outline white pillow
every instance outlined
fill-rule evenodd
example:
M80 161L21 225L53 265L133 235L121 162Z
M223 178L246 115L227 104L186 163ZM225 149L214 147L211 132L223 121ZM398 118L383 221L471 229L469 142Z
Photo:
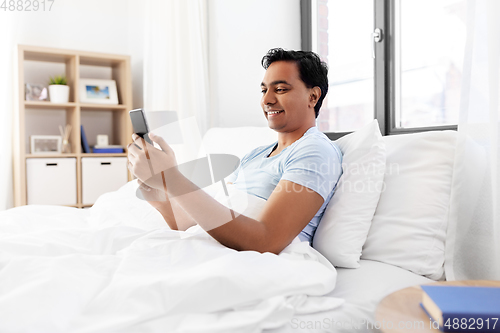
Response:
M203 147L200 151L199 157L204 156L208 153L215 154L229 154L237 156L241 159L245 154L249 153L253 149L265 145L269 145L276 141L278 137L276 132L268 127L252 127L223 128L214 127L209 129L205 134L202 141Z
M336 191L326 209L313 239L313 246L328 259L335 266L349 268L358 268L363 244L367 237L372 219L383 187L383 180L386 162L385 145L379 129L378 122L374 121L357 131L343 137L335 141L343 153L343 173L337 185Z
M436 131L384 137L387 149L386 173L384 181L386 187L380 198L363 251L362 258L379 261L401 267L421 275L437 280L443 278L444 250L449 208L456 136L456 131Z

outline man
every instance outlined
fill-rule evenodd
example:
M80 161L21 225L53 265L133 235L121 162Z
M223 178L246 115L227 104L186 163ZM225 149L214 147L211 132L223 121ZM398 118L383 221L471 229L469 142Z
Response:
M251 250L279 254L297 235L302 240L311 242L324 210L332 195L341 172L341 154L339 149L322 133L315 126L315 120L328 89L327 68L313 52L287 51L280 49L271 49L261 61L266 71L261 85L262 93L261 106L270 128L278 132L278 141L271 145L257 148L243 158L237 170L226 180L235 186L267 201L258 219L253 219L243 215L236 216L227 223L227 208L194 185L177 170L175 157L172 150L164 140L151 133L149 137L163 149L156 149L134 134L133 139L136 145L129 145L129 168L146 191L153 189L170 200L151 200L151 204L160 212L172 229L184 230L197 223L220 243L236 250Z

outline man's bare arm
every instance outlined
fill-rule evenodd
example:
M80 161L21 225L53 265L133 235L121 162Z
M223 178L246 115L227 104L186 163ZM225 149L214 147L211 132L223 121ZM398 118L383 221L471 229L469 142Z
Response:
M138 180L140 189L144 199L158 211L172 230L179 230L184 231L196 224L190 215L185 212L183 208L177 204L175 198L171 199L162 191L152 188Z
M168 184L169 193L175 196L179 205L183 207L201 227L222 244L237 250L254 250L262 253L267 252L278 254L302 231L320 208L324 200L319 194L293 182L285 180L281 180L267 201L259 217L255 219L232 212L200 189L196 190L196 186L181 175L171 175ZM192 187L188 194L183 194L188 187Z
M324 201L321 195L293 182L285 180L280 181L266 203L263 210L256 220L243 215L236 214L217 201L190 181L178 170L174 153L162 138L154 136L150 138L159 144L162 150L158 150L135 134L133 138L135 143L144 147L144 152L132 146L129 150L129 167L132 173L152 187L166 192L170 198L175 198L176 203L199 225L220 243L237 250L254 250L262 253L266 252L279 253L294 239L309 222L320 208Z

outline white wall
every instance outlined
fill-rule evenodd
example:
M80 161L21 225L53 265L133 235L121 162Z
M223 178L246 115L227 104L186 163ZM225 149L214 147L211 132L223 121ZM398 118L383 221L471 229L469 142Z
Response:
M212 126L228 127L239 126L268 126L260 107L260 85L265 72L260 63L262 58L269 49L276 47L299 50L301 46L300 29L300 5L299 0L209 0L209 52L211 105L213 121Z

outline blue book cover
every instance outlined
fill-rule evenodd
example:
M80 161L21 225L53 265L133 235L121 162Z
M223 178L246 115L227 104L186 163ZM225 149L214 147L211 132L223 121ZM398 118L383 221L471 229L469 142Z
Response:
M94 148L93 151L93 153L123 153L123 148Z
M491 287L428 285L420 286L424 292L421 306L430 317L439 323L440 330L444 332L461 332L465 331L486 332L500 332L500 288Z
M83 153L90 153L90 150L85 133L83 126L82 124L81 127L81 139L82 149Z

